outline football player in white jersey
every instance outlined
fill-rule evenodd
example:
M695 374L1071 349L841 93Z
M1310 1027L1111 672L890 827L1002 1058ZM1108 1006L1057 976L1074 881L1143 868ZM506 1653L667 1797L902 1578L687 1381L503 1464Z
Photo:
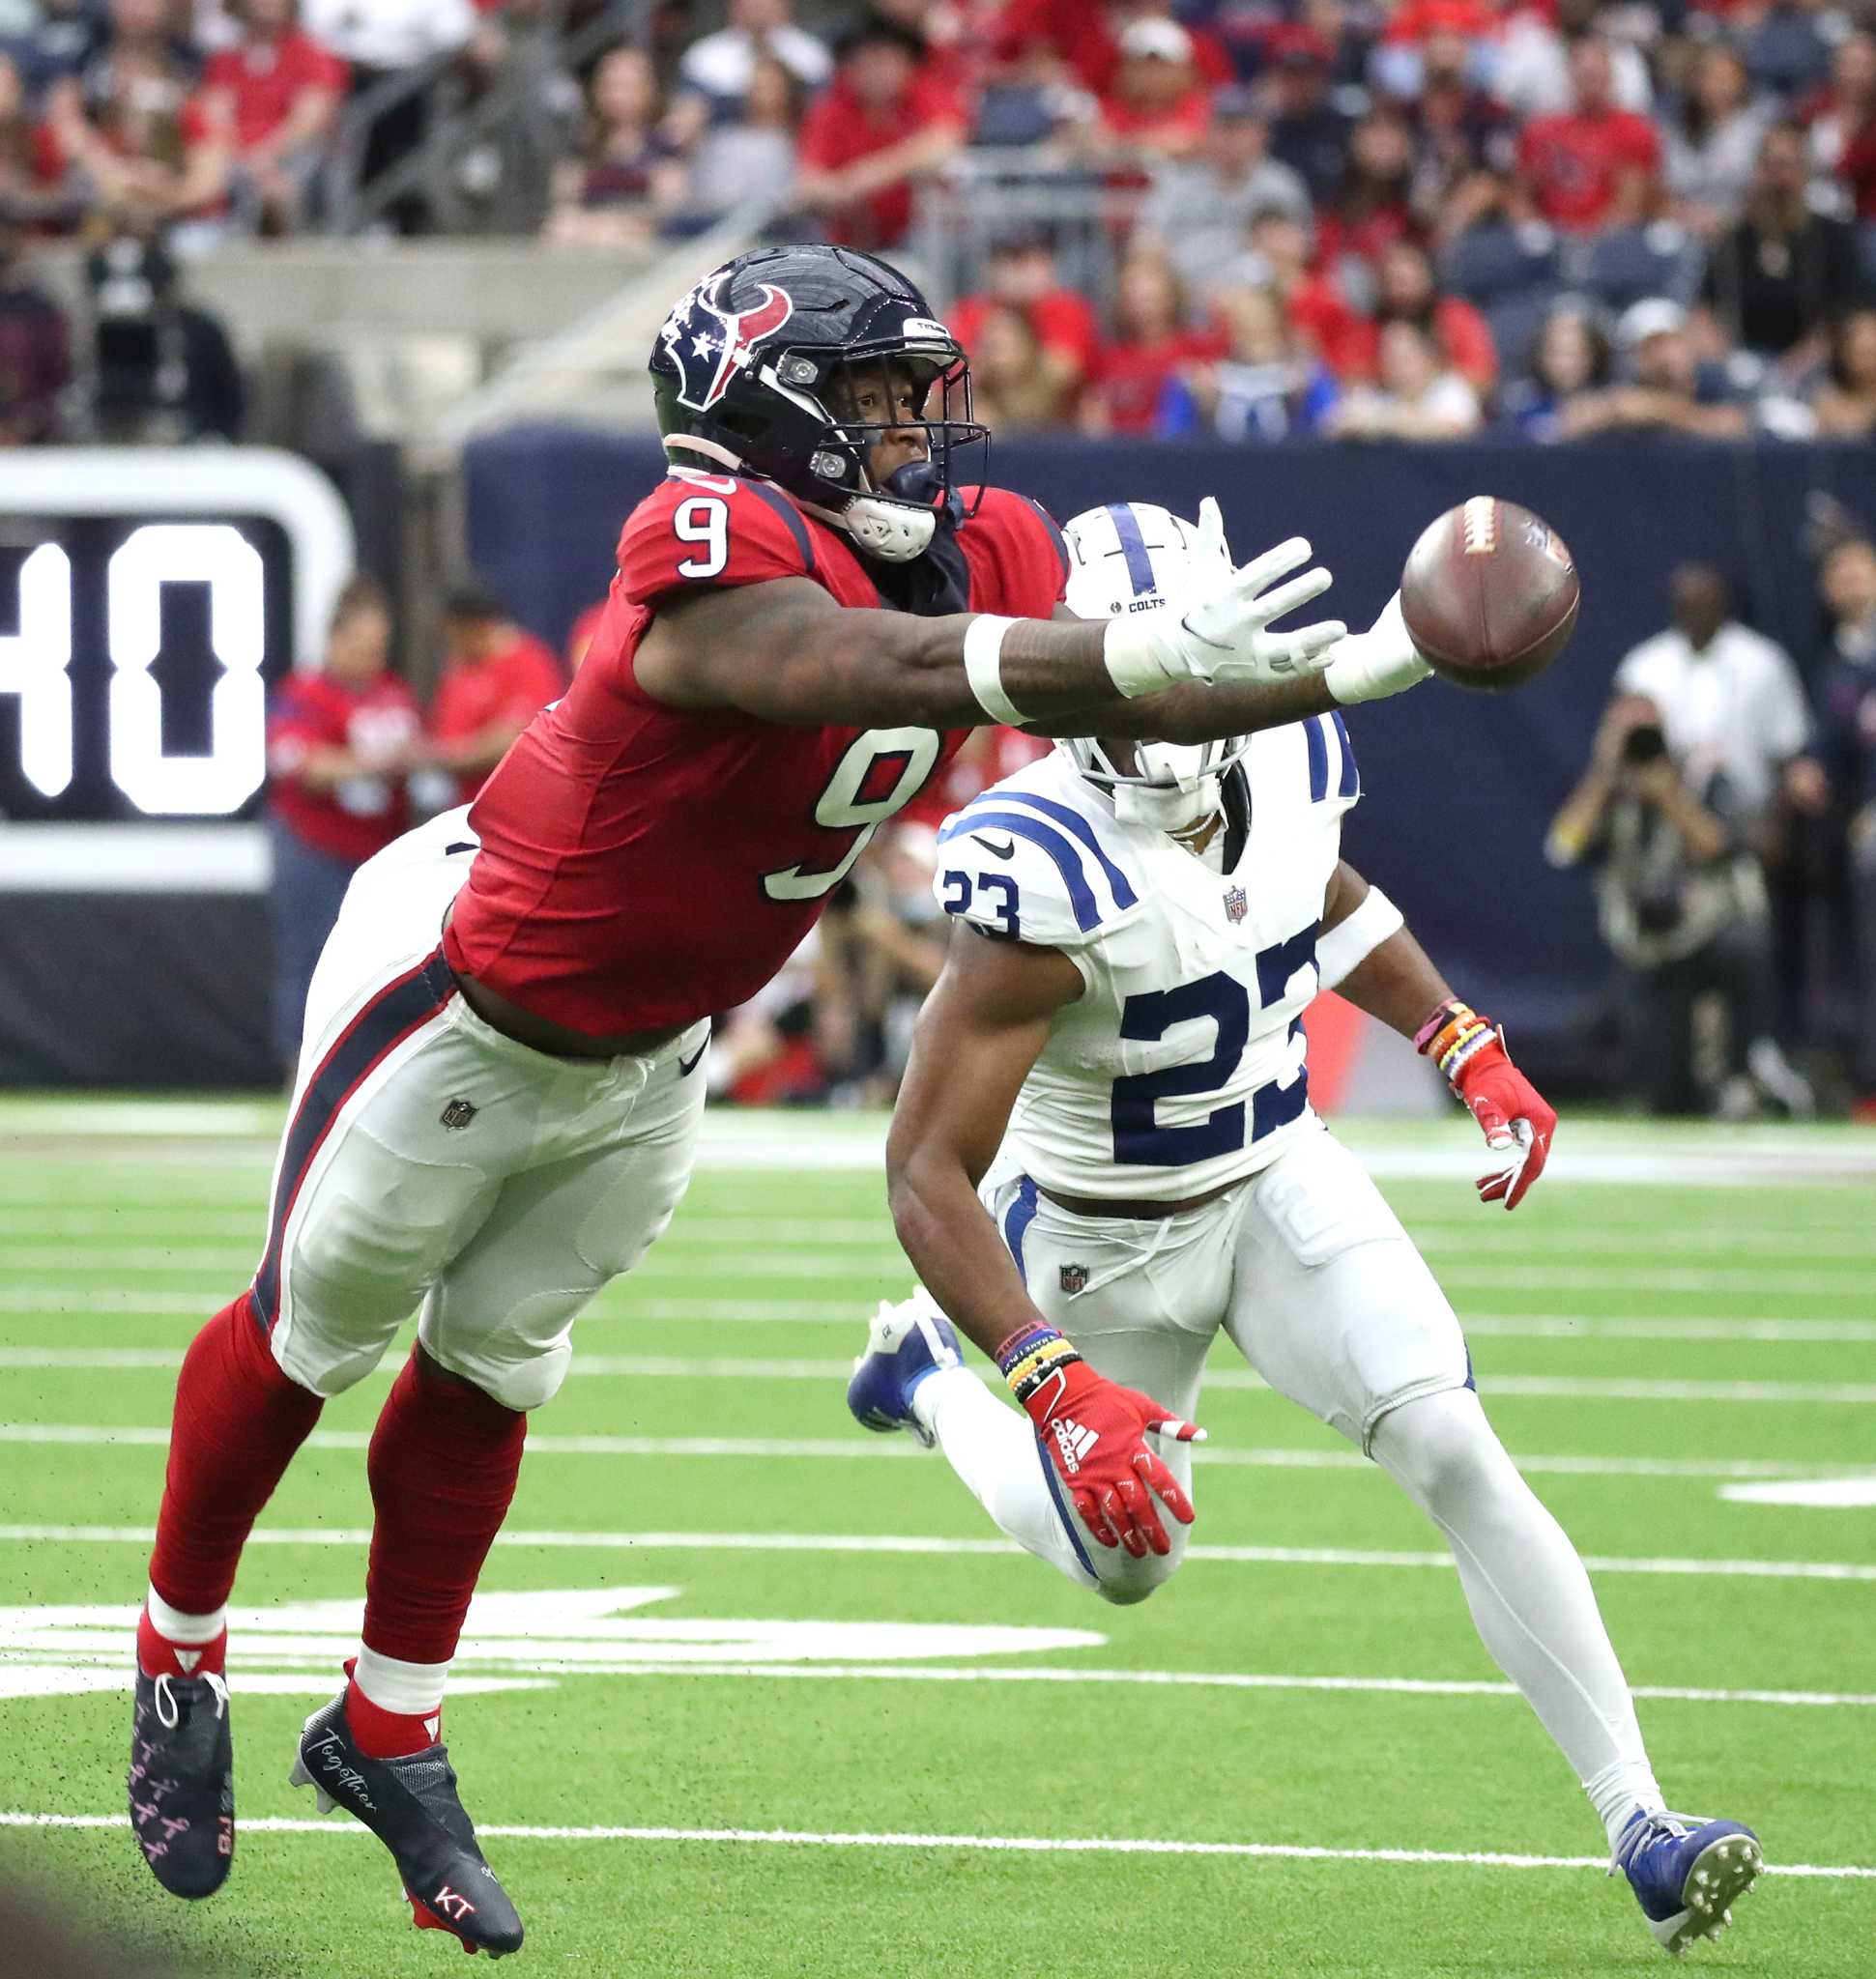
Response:
M1486 1422L1455 1310L1369 1175L1310 1109L1302 1011L1330 987L1430 1054L1485 1130L1494 1164L1479 1195L1514 1208L1544 1169L1556 1115L1511 1063L1498 1029L1457 998L1385 897L1339 857L1340 818L1361 794L1356 761L1340 714L1200 746L1075 740L977 796L942 828L936 887L954 927L944 972L924 1009L887 1150L894 1223L923 1285L876 1318L848 1393L859 1420L935 1443L1002 1531L1082 1585L1118 1603L1144 1599L1178 1567L1193 1518L1190 1445L1206 1355L1222 1328L1258 1374L1378 1462L1447 1534L1480 1636L1575 1768L1658 1940L1671 1952L1719 1932L1762 1863L1749 1828L1668 1814L1582 1563ZM1072 521L1069 609L1085 617L1157 610L1224 542L1159 508L1122 502ZM959 1331L997 1362L1027 1420L963 1364ZM1397 639L1396 604L1370 639Z

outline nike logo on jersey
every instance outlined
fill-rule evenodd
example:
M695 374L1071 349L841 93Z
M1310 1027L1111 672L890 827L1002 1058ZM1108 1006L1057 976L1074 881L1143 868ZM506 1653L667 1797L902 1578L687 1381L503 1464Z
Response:
M1013 859L1015 848L1013 837L1000 844L979 833L974 832L970 834L974 842L983 846L998 858L1006 860Z
M448 845L446 848L446 857L464 852L472 852L479 849L478 844L475 842L459 842Z
M1078 1475L1082 1463L1099 1440L1098 1432L1078 1423L1071 1419L1057 1419L1052 1425L1065 1474L1071 1477Z
M693 1055L687 1060L681 1057L678 1060L680 1078L689 1076L704 1057L709 1042L708 1035Z

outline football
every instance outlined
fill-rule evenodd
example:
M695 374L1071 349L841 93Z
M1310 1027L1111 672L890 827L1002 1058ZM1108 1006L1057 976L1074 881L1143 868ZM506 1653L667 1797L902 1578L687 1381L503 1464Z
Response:
M1542 673L1561 654L1573 633L1580 601L1580 584L1570 552L1555 531L1526 508L1492 497L1480 495L1445 512L1423 531L1406 560L1400 587L1402 615L1417 648L1441 676L1470 690L1499 691L1524 683Z

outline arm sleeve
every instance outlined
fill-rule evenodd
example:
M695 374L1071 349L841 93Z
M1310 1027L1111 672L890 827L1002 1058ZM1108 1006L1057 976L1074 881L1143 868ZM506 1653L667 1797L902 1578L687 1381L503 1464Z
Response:
M673 476L633 512L621 538L618 562L624 595L635 604L646 605L672 591L741 586L815 573L815 552L807 523L783 494L766 484L728 475Z

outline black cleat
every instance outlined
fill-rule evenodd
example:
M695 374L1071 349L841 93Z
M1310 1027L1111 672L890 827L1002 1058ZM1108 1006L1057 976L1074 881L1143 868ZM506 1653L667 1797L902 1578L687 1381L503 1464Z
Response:
M204 1899L220 1888L231 1869L235 1833L228 1686L218 1673L191 1678L144 1675L136 1675L130 1764L127 1781L132 1829L150 1868L165 1889L184 1899Z
M376 1760L359 1750L345 1715L344 1692L306 1721L289 1783L313 1787L321 1813L342 1808L365 1824L391 1850L418 1929L441 1929L454 1934L468 1953L485 1949L496 1959L520 1948L524 1930L514 1907L479 1850L472 1823L458 1796L456 1777L441 1743L397 1760Z

